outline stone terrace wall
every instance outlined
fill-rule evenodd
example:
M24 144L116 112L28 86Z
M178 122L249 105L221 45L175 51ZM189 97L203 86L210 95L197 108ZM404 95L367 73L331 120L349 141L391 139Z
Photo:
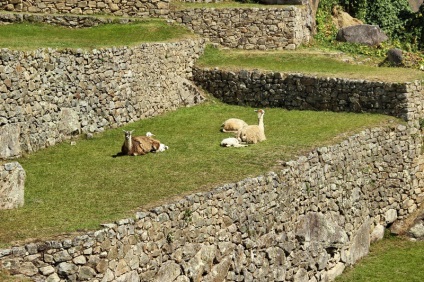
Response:
M4 10L8 11L53 14L61 13L70 14L82 14L86 15L99 14L108 14L118 16L156 17L161 17L166 16L169 12L169 0L157 0L153 1L145 0L103 0L90 1L68 0L4 0L0 2L0 10Z
M138 18L121 18L103 17L97 16L97 17L81 15L54 15L44 14L22 13L11 12L9 13L0 13L0 24L30 22L44 23L48 24L57 25L75 28L80 28L96 26L103 24L118 23L125 24L139 20Z
M309 42L312 30L309 24L309 15L306 8L302 6L283 6L280 8L256 8L206 9L202 8L196 9L189 9L178 11L173 11L169 17L191 29L197 34L214 42L230 48L267 50L265 49L295 49L301 44Z
M249 105L255 107L280 107L288 109L345 112L360 112L379 113L399 117L407 121L417 121L424 116L423 86L421 81L408 83L394 83L376 82L338 78L322 78L306 75L274 72L264 73L257 71L248 71L232 72L216 69L206 69L194 68L193 73L193 79L197 84L225 103L241 105Z
M423 167L420 157L421 145L421 136L416 128L393 124L392 126L366 130L334 146L319 148L300 158L283 164L279 171L219 187L210 192L194 194L179 201L159 206L149 211L138 212L135 217L104 225L103 229L78 236L28 244L0 250L0 266L14 274L21 274L37 281L135 281L331 281L346 267L368 253L370 241L383 236L384 228L397 219L402 219L417 209L424 197L422 173Z
M204 39L192 39L173 43L157 43L145 44L135 47L109 48L89 51L41 49L27 52L0 49L0 96L3 101L0 105L0 140L9 141L0 143L0 153L8 152L0 158L18 157L23 152L32 152L44 147L50 146L69 138L75 134L100 132L108 128L114 128L135 121L156 115L188 105L194 105L203 101L201 94L190 80L193 64L203 51Z

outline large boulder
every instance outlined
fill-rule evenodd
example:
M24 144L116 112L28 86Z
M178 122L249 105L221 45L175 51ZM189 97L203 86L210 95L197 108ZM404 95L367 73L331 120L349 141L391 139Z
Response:
M376 25L371 25L364 24L360 25L350 26L339 29L336 39L336 41L362 44L372 46L376 46L388 39L387 35Z

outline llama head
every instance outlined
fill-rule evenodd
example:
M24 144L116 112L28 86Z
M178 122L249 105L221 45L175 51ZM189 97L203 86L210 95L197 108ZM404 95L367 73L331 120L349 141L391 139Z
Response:
M258 116L263 115L264 115L265 111L262 109L258 109L260 110L253 110L258 113Z
M125 134L125 138L126 140L130 140L132 136L132 134L134 131L135 130L127 131L123 130L124 134Z

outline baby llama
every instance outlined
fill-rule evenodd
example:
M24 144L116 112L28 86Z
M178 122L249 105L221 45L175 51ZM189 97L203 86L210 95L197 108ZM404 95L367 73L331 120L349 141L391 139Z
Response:
M233 137L228 137L230 138L226 138L221 141L220 145L224 147L245 147L249 145L245 144L242 144L237 138Z
M257 112L258 116L258 125L249 125L244 127L237 132L236 137L242 142L244 142L250 144L255 144L262 141L266 140L266 137L264 131L264 122L263 120L265 112L262 108L258 110L254 110Z

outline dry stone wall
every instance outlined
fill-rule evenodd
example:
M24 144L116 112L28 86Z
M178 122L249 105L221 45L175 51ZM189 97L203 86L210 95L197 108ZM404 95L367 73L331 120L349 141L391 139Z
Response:
M201 94L190 80L194 62L203 51L204 39L192 39L173 43L158 43L144 44L134 47L117 47L85 51L80 49L59 51L54 49L40 49L32 51L17 51L5 49L0 49L0 96L3 101L0 105L0 124L2 128L0 139L7 141L0 144L0 160L19 156L24 152L32 152L68 139L74 135L83 133L90 134L121 126L131 122L150 117L185 106L194 105L203 101Z
M17 12L42 13L47 14L82 14L86 15L99 14L106 14L118 16L154 17L165 17L169 12L169 0L156 0L152 1L146 0L98 0L94 1L64 0L4 0L0 2L0 9L8 11Z
M125 24L134 22L140 19L136 18L117 18L101 16L92 17L94 16L76 15L54 15L44 14L22 13L18 13L14 12L12 13L0 13L0 24L19 23L25 22L42 23L64 26L74 28L80 28L96 26L103 24L109 24L114 23Z
M280 8L246 8L210 9L203 8L193 9L187 9L179 11L173 11L169 17L184 25L197 34L214 42L230 48L266 50L267 49L296 49L299 45L309 42L312 31L308 10L302 6L283 6Z
M104 225L100 230L69 238L30 243L0 250L0 266L14 274L29 277L34 281L309 281L331 281L349 265L368 253L370 241L374 238L381 238L385 227L398 219L404 218L418 208L424 197L423 180L419 175L424 168L420 158L421 146L421 136L417 128L396 124L390 126L366 130L333 146L317 148L306 155L282 164L279 170L260 176L221 186L209 192L193 194L181 200L156 207L151 210L138 212L135 217Z
M194 68L193 73L193 79L197 84L225 103L240 105L248 105L254 107L281 107L286 109L332 111L337 112L364 112L385 114L398 117L408 121L418 122L424 116L423 86L421 81L406 83L390 83L348 79L310 76L297 73L288 73L272 72L264 73L256 70L250 71L245 70L234 72L217 69L208 69Z

